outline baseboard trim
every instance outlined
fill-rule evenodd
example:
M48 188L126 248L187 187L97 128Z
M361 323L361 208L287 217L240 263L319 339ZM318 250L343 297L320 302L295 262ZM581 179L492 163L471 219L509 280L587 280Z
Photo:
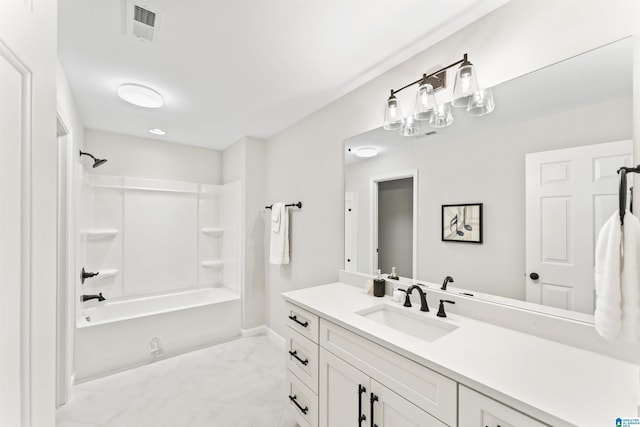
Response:
M283 348L285 347L286 341L283 337L278 334L266 325L262 325L260 326L248 329L241 329L241 335L244 339L246 337L261 336L268 336L274 343Z

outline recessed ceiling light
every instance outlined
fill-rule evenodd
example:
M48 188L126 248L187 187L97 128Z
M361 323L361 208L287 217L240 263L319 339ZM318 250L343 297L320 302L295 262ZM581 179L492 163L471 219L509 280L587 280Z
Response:
M162 129L158 128L152 128L147 130L149 131L149 132L155 135L165 135L166 133L167 132Z
M163 106L164 102L162 96L156 91L148 87L142 85L126 83L120 86L117 91L118 96L127 102L145 108L158 108Z
M376 156L378 154L378 150L376 148L370 147L360 147L362 148L358 148L355 152L356 156L365 158L372 157Z

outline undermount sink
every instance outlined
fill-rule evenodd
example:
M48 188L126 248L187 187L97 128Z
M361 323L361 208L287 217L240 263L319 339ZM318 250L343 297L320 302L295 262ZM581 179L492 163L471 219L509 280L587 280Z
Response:
M426 341L431 342L457 329L459 327L440 320L431 318L427 316L436 314L422 312L416 313L407 308L389 305L390 304L381 304L355 313L359 315L389 327Z

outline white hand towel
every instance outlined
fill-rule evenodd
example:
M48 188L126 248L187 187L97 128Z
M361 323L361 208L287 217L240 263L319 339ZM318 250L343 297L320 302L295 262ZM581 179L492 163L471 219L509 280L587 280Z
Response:
M280 228L281 222L282 214L284 203L275 203L272 205L271 222L271 230L275 232L278 232Z
M288 237L289 221L288 212L284 203L275 203L272 207L272 221L270 245L270 263L277 265L289 264L290 259L289 254L289 235ZM277 228L273 225L274 223L273 218L276 210L278 210L279 224Z
M621 228L618 210L613 215L603 226L598 236L595 257L595 275L596 307L594 315L596 330L603 338L614 339L621 334L621 248Z
M631 342L640 342L640 222L637 217L627 211L624 216L623 237L622 235L623 245L621 287L622 309L622 334L625 339Z

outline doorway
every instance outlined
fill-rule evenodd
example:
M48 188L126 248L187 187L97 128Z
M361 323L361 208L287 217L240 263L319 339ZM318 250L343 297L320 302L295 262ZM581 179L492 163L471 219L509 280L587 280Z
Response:
M371 178L372 219L372 264L374 272L379 269L386 274L391 273L393 266L399 276L413 278L417 277L417 170L408 171Z

